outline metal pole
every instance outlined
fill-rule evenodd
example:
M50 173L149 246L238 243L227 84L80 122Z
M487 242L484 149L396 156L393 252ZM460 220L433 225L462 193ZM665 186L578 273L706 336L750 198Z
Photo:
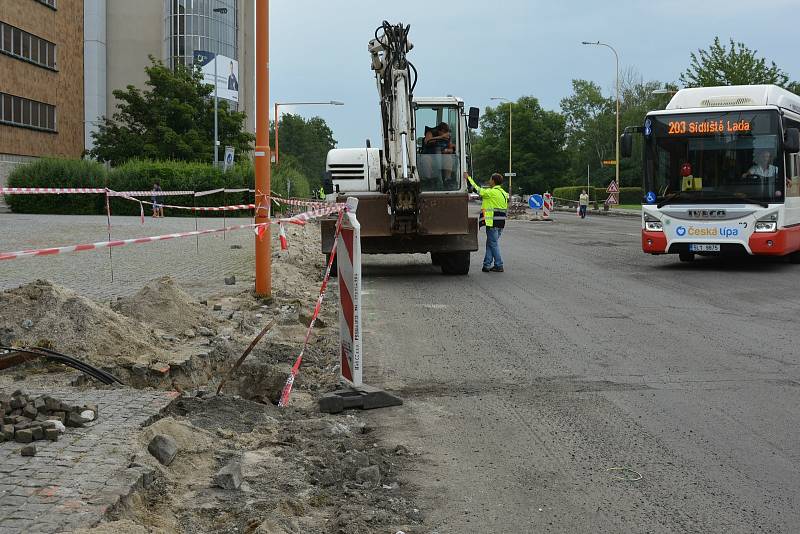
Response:
M270 158L269 135L269 0L256 0L256 138L255 157L256 223L267 223L269 219L270 199ZM255 249L255 265L256 269L255 290L257 296L271 296L272 285L271 274L271 230L267 224L260 240L256 236Z
M105 196L107 216L107 225L108 241L111 242L111 217L110 204L108 190L106 190ZM114 273L113 264L112 249L111 247L108 247L109 257L111 280L112 284L114 281Z
M621 187L620 180L620 122L620 93L619 70L619 58L615 49L609 45L615 55L616 63L616 139L616 182L618 191Z
M215 53L214 64L215 62L214 75L215 75L214 82L215 87L214 90L214 155L213 159L214 167L218 168L218 75L217 71L218 67L218 54Z
M509 100L509 185L508 183L509 193L510 197L513 197L512 182L512 113L513 103Z
M275 165L278 166L279 164L279 128L278 124L279 122L278 109L280 104L275 102L274 119L275 141Z

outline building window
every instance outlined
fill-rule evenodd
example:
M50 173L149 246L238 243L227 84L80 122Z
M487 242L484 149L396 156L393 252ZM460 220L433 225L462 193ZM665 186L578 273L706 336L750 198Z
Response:
M164 0L166 16L165 27L169 33L165 35L167 56L164 61L172 68L180 64L191 66L194 60L194 51L199 49L228 57L238 61L238 0ZM223 13L214 9L227 11Z
M8 94L0 93L0 123L54 132L56 131L56 108L52 105Z
M40 3L45 5L53 9L57 9L56 0L35 0Z
M46 40L2 22L0 22L0 52L4 53L29 62L52 70L56 70L56 45Z

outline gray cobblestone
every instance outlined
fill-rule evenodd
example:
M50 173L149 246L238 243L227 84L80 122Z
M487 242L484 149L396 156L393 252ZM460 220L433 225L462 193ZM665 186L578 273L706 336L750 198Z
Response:
M90 403L99 405L100 413L115 414L119 417L100 418L92 427L69 429L62 442L36 442L46 454L23 458L19 454L19 444L7 442L0 444L0 466L5 466L0 487L0 534L8 532L36 532L49 533L65 531L96 524L111 506L117 503L120 497L129 495L139 484L142 471L128 469L129 460L136 451L135 434L140 431L141 424L160 412L174 397L166 392L136 390L124 388L113 390L79 390L71 389L39 391L32 387L26 388L32 395L47 393L71 403ZM0 392L10 392L16 385L5 385L0 380Z
M112 252L115 282L111 282L108 250L85 252L11 260L0 263L0 290L19 286L40 278L46 278L98 300L108 300L134 293L149 281L164 275L171 275L189 292L199 297L207 297L214 293L237 292L253 280L254 270L254 233L245 230L228 233L225 239L220 235L201 236L198 254L194 237L115 248ZM0 252L103 241L107 240L106 218L95 216L65 216L0 214ZM195 229L194 218L147 219L143 227L137 217L112 217L112 239L121 239L190 231ZM221 228L223 223L222 219L200 219L199 229ZM239 282L236 286L225 286L223 278L234 274ZM245 224L250 221L242 217L231 224ZM242 249L231 251L230 244L242 245Z

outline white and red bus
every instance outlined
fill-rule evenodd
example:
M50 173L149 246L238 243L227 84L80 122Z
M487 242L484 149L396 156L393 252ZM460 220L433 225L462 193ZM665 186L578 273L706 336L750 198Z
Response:
M644 252L652 254L678 254L682 261L691 261L698 255L716 255L739 254L785 256L794 262L800 262L800 97L779 87L770 85L754 85L683 89L676 93L665 110L651 112L647 115L643 126L627 129L621 140L622 157L631 155L633 131L643 134L643 169L642 246Z

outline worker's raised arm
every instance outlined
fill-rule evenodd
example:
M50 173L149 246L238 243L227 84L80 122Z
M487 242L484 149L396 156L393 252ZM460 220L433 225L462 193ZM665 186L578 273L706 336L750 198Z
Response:
M469 174L466 170L463 174L464 178L471 184L476 191L477 194L482 197L485 195L485 190L477 184Z

